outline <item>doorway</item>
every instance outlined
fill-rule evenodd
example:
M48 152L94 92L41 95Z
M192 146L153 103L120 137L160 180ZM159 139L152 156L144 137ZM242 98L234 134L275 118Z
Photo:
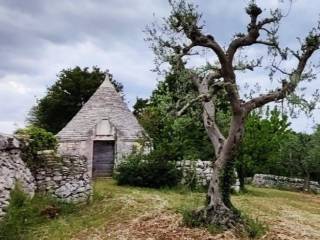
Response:
M93 144L93 177L111 177L113 172L114 165L115 149L115 145L114 141L94 141Z

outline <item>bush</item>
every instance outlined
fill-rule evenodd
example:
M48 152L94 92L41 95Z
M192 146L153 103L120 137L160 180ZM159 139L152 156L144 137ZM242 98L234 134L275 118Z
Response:
M266 225L265 225L257 219L253 219L244 214L242 214L242 218L244 222L244 229L247 236L251 239L255 239L259 238L264 235L267 229Z
M176 185L180 182L181 174L173 162L168 161L158 158L157 152L153 152L147 155L140 153L131 154L120 163L116 170L117 172L115 176L116 181L120 185L127 185L158 188L163 187L171 187Z
M41 128L40 128L32 126L22 129L16 130L16 136L25 143L22 149L22 157L29 167L32 168L39 165L38 161L37 154L38 151L47 150L56 150L57 148L57 144L58 144L57 140L53 134Z
M7 213L0 223L0 239L9 240L22 240L26 239L29 232L37 226L52 218L54 218L60 215L72 213L76 211L76 205L69 203L60 202L53 198L45 196L36 195L32 200L23 192L17 186L11 193L11 198L10 203L7 209L6 208Z
M195 217L195 210L192 210L188 208L185 208L180 211L182 215L182 220L184 225L191 228L205 228L212 234L218 234L222 232L223 232L223 228L220 226L211 224L207 224L200 220L199 218Z

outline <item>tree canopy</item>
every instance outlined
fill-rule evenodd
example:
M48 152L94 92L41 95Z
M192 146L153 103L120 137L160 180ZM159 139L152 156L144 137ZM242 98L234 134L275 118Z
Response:
M81 108L92 95L105 79L107 74L108 74L117 91L122 93L123 89L123 85L112 78L112 74L109 74L108 70L104 71L100 70L97 66L90 69L87 67L84 68L76 67L71 69L63 69L57 76L57 81L52 86L48 88L46 96L38 100L36 105L31 110L28 118L28 122L33 125L44 129L55 134L61 130Z

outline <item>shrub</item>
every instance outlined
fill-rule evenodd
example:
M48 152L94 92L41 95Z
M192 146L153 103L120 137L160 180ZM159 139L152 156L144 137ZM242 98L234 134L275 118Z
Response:
M199 219L194 217L194 210L193 210L186 208L181 210L183 224L189 227L194 228L199 227L203 227L205 226L203 222L199 221Z
M7 213L0 223L0 239L11 240L22 240L26 239L29 232L37 226L52 218L62 215L72 213L76 211L76 206L70 203L60 202L53 198L52 197L36 195L32 200L23 192L17 186L10 194L11 198L10 203L6 211Z
M218 234L222 232L223 232L223 228L221 226L210 224L205 223L201 220L195 216L195 210L192 210L188 208L187 208L180 210L180 211L182 215L182 220L184 225L191 228L205 228L212 234Z
M39 164L38 162L37 153L38 151L47 150L56 150L57 148L57 144L58 144L57 140L53 134L41 128L36 127L32 126L29 126L29 127L22 129L17 130L16 134L18 138L24 142L24 146L22 148L22 157L29 167L33 168Z
M181 173L176 167L174 163L169 161L158 158L157 152L153 152L149 154L135 153L130 155L123 160L116 169L117 173L114 177L119 185L127 185L158 188L163 187L171 187L177 185L180 181L181 177Z
M255 239L259 238L264 235L267 229L266 225L265 225L257 219L253 219L249 217L246 215L242 214L242 218L244 223L244 229L247 236L251 239Z

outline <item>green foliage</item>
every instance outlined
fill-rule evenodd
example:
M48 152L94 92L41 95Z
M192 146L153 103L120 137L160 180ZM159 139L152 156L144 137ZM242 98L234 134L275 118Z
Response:
M200 188L202 187L198 185L198 181L197 174L195 167L192 167L194 168L187 170L188 169L184 169L183 178L183 184L186 189L193 191L199 191L204 190Z
M187 96L192 97L195 92L192 83L185 81L175 74L169 74L163 81L159 82L157 88L149 99L138 99L134 107L134 113L152 140L154 149L163 149L162 153L169 159L174 160L180 160L184 159L193 160L195 159L210 160L214 157L213 149L202 122L201 113L201 106L198 104L190 108L188 112L182 116L178 117L175 114L177 110L177 104L181 109L181 99Z
M308 157L304 163L304 166L306 170L307 168L311 176L311 178L320 182L320 125L317 125L316 129L313 135L311 136L310 145L308 152Z
M182 215L183 224L189 227L193 227L191 228L198 227L203 227L204 225L203 221L201 221L197 218L194 217L194 210L192 210L185 208L186 209L181 209L180 212Z
M283 175L285 170L279 162L278 155L281 146L286 140L290 132L289 128L290 124L286 116L282 115L276 108L271 111L267 111L266 116L262 117L261 113L253 112L248 116L245 125L245 133L236 158L236 168L242 185L245 177L252 176L256 173L268 173L272 174Z
M256 218L255 219L251 218L248 216L243 214L242 216L241 216L244 222L244 229L247 236L251 239L257 239L264 235L267 229L266 225L261 222Z
M319 148L320 140L320 130L319 125L313 134L309 135L304 133L296 133L292 132L285 142L282 144L279 155L279 158L283 167L287 169L287 176L303 177L307 182L311 179L320 180L319 176L320 174L320 146Z
M310 135L303 133L297 133L289 129L290 124L285 116L281 116L281 114L277 109L273 109L264 119L260 114L255 112L249 115L245 127L245 134L237 156L236 166L240 181L245 177L252 176L256 173L261 173L270 174L293 177L302 177L306 179L320 180L316 177L320 174L320 147L319 149L320 141L319 126L316 130L314 134Z
M90 70L88 67L81 69L79 66L72 69L64 69L58 74L56 83L47 89L47 95L44 97L38 100L37 105L32 108L29 114L28 122L55 134L61 130L81 108L88 100L104 80L108 73L113 84L118 92L122 92L123 88L122 84L114 80L108 71L101 71L98 67L94 67Z
M180 171L176 168L174 163L166 159L162 159L163 155L156 151L149 154L136 153L130 155L123 160L116 169L117 173L114 177L119 185L127 185L158 188L163 187L171 187L176 185L180 182L181 175Z
M55 150L57 149L57 145L58 143L56 138L52 133L48 132L44 129L33 126L29 126L29 127L22 129L20 129L16 131L16 135L25 143L22 150L22 156L23 160L27 163L29 167L33 167L38 165L39 163L38 164L37 152L43 150Z
M60 215L70 214L71 213L76 212L76 206L72 204L61 202L47 196L42 196L38 195L31 199L26 196L17 186L11 193L11 200L9 205L7 209L7 213L4 218L1 222L0 227L0 239L7 240L23 240L27 234L39 225L48 222L50 218L57 217Z
M210 224L206 224L201 220L199 218L195 217L195 211L187 208L183 208L185 209L181 209L180 212L182 215L182 220L184 225L188 227L195 228L205 228L212 234L218 234L222 232L223 232L223 228L221 226Z
M235 182L236 181L234 171L234 165L235 165L233 161L228 161L230 162L227 162L225 167L223 171L221 173L220 179L220 183L222 191L222 195L223 201L228 208L234 209L235 212L236 210L231 202L231 198L230 194L231 194L233 190L232 191L231 187Z

